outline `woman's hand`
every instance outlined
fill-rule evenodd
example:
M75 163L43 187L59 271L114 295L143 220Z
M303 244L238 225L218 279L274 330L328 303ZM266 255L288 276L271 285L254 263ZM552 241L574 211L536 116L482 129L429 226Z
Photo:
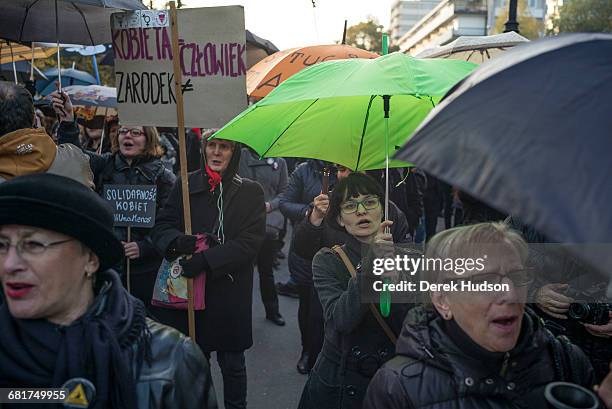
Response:
M386 220L381 223L378 231L373 240L374 250L375 255L379 258L395 258L395 251L393 237L389 230L394 221ZM388 278L395 279L397 276L397 271L393 270L394 271L385 271L382 275L383 278Z
M539 308L547 314L558 319L567 319L566 313L569 309L570 304L574 301L572 298L566 296L561 292L568 288L568 284L554 283L545 285L537 291L536 298L536 303Z
M73 107L70 100L69 96L64 92L55 91L51 94L52 100L52 105L54 110L59 117L60 121L67 122L74 122L74 114Z
M130 259L138 259L140 256L140 250L138 244L135 242L126 242L122 241L122 244L124 248L125 256Z
M314 198L314 206L309 219L310 223L315 226L320 226L329 208L329 196L323 193Z

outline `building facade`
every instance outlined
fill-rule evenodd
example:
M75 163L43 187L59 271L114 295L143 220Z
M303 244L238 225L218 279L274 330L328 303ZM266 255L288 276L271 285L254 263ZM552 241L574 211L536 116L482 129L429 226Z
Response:
M391 12L389 30L391 44L397 44L400 38L413 27L426 15L439 4L441 0L395 0L392 5Z
M488 14L487 0L442 0L437 6L428 13L414 26L396 42L402 52L415 55L426 49L445 44L461 36L479 36L487 34Z

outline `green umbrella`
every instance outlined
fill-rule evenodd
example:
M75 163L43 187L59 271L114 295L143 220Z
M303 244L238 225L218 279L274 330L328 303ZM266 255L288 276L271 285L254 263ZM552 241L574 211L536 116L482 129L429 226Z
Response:
M416 59L400 52L373 59L354 59L330 61L314 65L290 77L263 99L243 112L212 136L247 144L263 157L298 157L318 159L343 165L355 171L386 168L385 219L388 219L388 167L407 167L408 163L389 159L407 140L429 112L448 90L473 70L477 65L467 62L454 60ZM390 293L381 294L380 306L383 316L388 316L390 311ZM386 54L386 38L383 37L383 54Z
M473 70L477 65L464 61L428 59L419 60L401 53L393 53L374 59L354 59L330 61L314 65L289 78L263 99L240 114L216 133L213 137L237 141L248 145L263 157L297 157L318 159L343 165L353 170L381 169L385 167L385 125L382 95L390 95L389 140L388 154L392 156L403 145L433 107L450 88ZM396 167L408 166L406 162L392 160L389 166Z

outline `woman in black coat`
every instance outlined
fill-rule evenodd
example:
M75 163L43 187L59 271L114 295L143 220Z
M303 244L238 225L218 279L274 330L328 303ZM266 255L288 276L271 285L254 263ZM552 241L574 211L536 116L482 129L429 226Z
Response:
M409 312L396 346L396 356L379 370L369 385L363 409L402 409L406 408L461 409L547 408L544 393L546 385L555 381L573 382L589 389L593 384L593 369L582 351L565 339L556 339L544 326L542 320L526 307L528 288L533 279L530 269L525 268L528 255L527 245L517 232L511 230L504 223L482 223L446 230L436 235L428 242L425 258L429 260L476 260L482 258L482 268L460 271L456 263L454 269L433 268L423 272L423 277L430 277L430 282L455 285L456 291L429 291L430 305L417 307ZM495 291L461 291L462 284L505 284L508 288Z
M204 146L205 168L189 174L189 186L192 233L208 233L216 237L219 244L195 255L196 236L184 234L183 207L180 178L176 183L163 210L157 219L152 234L155 243L170 260L182 255L193 255L189 261L183 260L183 275L192 277L206 271L205 310L195 312L196 336L197 342L206 354L217 351L217 358L223 374L225 408L246 408L246 371L244 353L252 344L252 306L253 264L265 236L266 220L264 193L260 185L250 180L241 178L236 174L240 158L240 148L230 141L213 139ZM188 333L187 313L182 310L154 308L154 315L162 322Z
M323 308L325 324L325 337L323 346L302 393L298 409L360 409L368 383L378 368L394 355L394 339L398 334L408 305L393 304L390 315L386 320L369 308L360 289L365 279L372 277L366 268L369 251L378 248L385 248L394 243L392 233L385 233L385 227L392 225L391 221L382 222L384 211L384 194L378 182L365 174L353 173L339 182L333 191L326 220L332 228L346 230L346 235L341 250L345 253L356 272L355 277L340 257L337 249L323 248L315 256L312 263L314 284ZM384 327L376 320L385 320Z
M58 143L71 143L82 148L90 159L90 166L94 176L94 181L98 194L102 195L105 185L155 185L157 189L156 194L156 215L160 212L168 197L175 179L174 174L165 168L160 159L163 153L159 141L159 136L155 127L129 126L120 126L117 134L113 134L111 140L111 151L100 155L85 149L79 143L78 128L70 116L62 119L58 132ZM154 246L149 236L151 228L132 228L130 240L128 242L127 227L115 227L115 232L124 246L125 257L130 259L130 287L132 295L143 301L147 307L150 303L157 271L162 260L162 256ZM115 268L120 272L123 283L127 288L126 264L125 260ZM64 111L72 111L68 96L64 93ZM53 102L56 107L62 103L56 93Z
M0 186L0 388L68 388L64 397L80 388L85 395L72 407L86 407L92 409L217 409L208 361L194 342L174 329L160 324L148 318L143 304L124 289L116 272L110 268L122 258L123 247L113 233L113 215L105 202L89 188L71 179L47 173L41 173L13 178ZM38 406L22 403L0 403L2 409L29 408ZM47 408L65 407L61 403L40 405Z

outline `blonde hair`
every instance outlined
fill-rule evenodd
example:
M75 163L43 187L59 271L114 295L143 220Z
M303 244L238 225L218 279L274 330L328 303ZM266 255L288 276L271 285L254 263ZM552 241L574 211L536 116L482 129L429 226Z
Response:
M144 150L142 154L145 158L160 158L163 154L163 150L160 143L160 139L158 131L155 127L143 126L143 129L145 137L145 143ZM111 152L115 153L119 151L119 144L118 140L119 132L117 132L111 139Z
M482 251L486 246L499 245L509 245L517 252L523 263L527 260L529 250L526 242L518 232L510 228L510 226L502 222L488 222L471 225L457 227L443 231L435 235L427 244L425 252L425 258L433 258L450 259L482 256Z

